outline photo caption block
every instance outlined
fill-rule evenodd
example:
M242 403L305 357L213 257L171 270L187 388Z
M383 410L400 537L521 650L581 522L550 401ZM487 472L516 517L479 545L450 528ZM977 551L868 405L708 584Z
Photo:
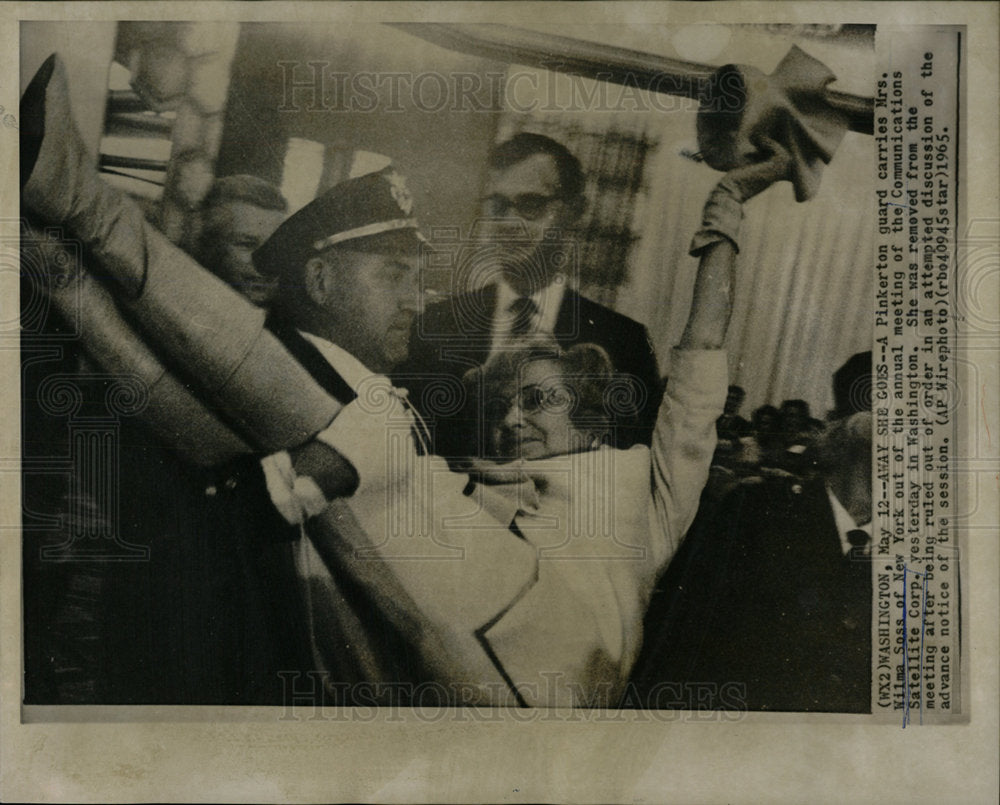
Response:
M959 204L959 71L963 30L951 27L879 30L879 61L875 100L876 188L877 202L875 333L873 349L875 433L873 552L873 713L903 726L953 721L961 714L960 659L959 553L954 511L956 492L951 469L955 455L958 388L956 380L954 295Z

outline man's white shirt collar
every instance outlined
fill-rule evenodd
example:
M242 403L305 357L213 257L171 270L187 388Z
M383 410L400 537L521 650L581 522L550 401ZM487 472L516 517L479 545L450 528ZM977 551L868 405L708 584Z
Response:
M430 453L430 445L426 438L427 428L419 414L409 405L404 402L408 395L408 389L395 387L388 376L372 371L350 353L337 345L323 338L301 330L301 335L313 344L325 359L341 376L346 383L362 398L370 398L377 388L389 393L403 405L403 410L394 412L391 416L405 416L411 422L416 418L420 423L419 434L414 437L421 442L426 452Z
M826 490L833 513L843 554L847 555L852 547L848 537L848 532L852 530L860 530L865 531L871 539L871 522L857 526L854 520L829 486L826 484Z
M305 331L299 331L302 336L314 345L331 366L337 371L348 385L356 392L365 381L378 374L370 370L360 361L344 349L325 339Z

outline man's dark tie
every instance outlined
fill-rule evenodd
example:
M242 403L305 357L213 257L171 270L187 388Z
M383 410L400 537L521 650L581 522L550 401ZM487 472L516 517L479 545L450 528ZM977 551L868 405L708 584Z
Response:
M523 335L529 331L534 317L538 310L536 303L530 297L519 297L509 306L508 310L512 317L511 329L510 331L513 336Z

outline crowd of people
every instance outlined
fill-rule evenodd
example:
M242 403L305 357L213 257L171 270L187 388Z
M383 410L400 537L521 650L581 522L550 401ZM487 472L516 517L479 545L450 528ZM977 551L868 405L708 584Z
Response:
M393 167L337 184L289 217L279 191L253 176L219 178L206 198L202 236L192 258L162 237L129 198L104 186L73 139L62 67L54 57L43 67L22 100L22 206L44 222L62 225L86 245L88 257L72 281L98 275L125 327L163 363L134 446L178 448L183 439L171 416L181 403L155 397L176 376L190 414L185 428L204 434L195 448L152 463L145 451L122 478L130 541L156 544L140 585L120 570L105 617L118 635L115 668L106 670L98 700L280 704L292 699L345 704L412 702L423 685L434 684L443 704L614 707L624 700L657 707L657 686L673 681L742 680L741 705L765 709L847 707L813 678L829 665L809 654L761 673L751 628L692 626L718 618L728 596L705 596L720 580L753 599L716 553L742 550L749 528L719 521L722 514L747 510L729 500L761 480L808 484L851 533L866 524L858 450L836 450L863 441L863 423L821 425L801 399L757 410L751 424L740 418L741 389L727 385L725 352L744 203L790 175L791 156L779 142L763 141L759 159L726 173L710 194L690 251L700 261L687 323L663 385L646 327L581 295L547 233L570 231L586 203L581 165L564 146L542 135L519 134L491 152L481 214L494 260L481 288L423 307L419 269L433 247L421 233L406 182ZM812 606L805 615L739 604L745 620L789 642L770 645L771 654L792 651L799 632L813 634L817 653L839 638ZM848 602L838 577L817 567L813 593L856 620L864 574L854 573ZM128 349L83 334L90 361L127 367ZM788 702L773 692L796 686L791 665L816 700ZM840 644L860 664L859 620ZM863 568L862 547L851 542L853 566ZM856 674L843 697L860 702ZM692 650L707 638L718 655Z
M770 475L808 476L813 470L810 461L816 445L826 430L826 422L812 417L809 404L802 399L786 399L777 407L768 403L756 408L748 421L739 414L746 392L739 386L731 385L728 391L725 410L717 423L718 444L713 458L712 473L708 488L709 494L715 498L722 497L731 486L746 479Z

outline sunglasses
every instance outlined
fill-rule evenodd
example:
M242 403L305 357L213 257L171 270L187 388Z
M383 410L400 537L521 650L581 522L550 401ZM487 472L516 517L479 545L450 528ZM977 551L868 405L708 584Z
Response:
M487 216L501 218L511 213L525 220L534 221L543 217L546 213L550 204L562 197L555 195L548 195L529 193L510 198L499 194L493 194L482 199L482 206Z

